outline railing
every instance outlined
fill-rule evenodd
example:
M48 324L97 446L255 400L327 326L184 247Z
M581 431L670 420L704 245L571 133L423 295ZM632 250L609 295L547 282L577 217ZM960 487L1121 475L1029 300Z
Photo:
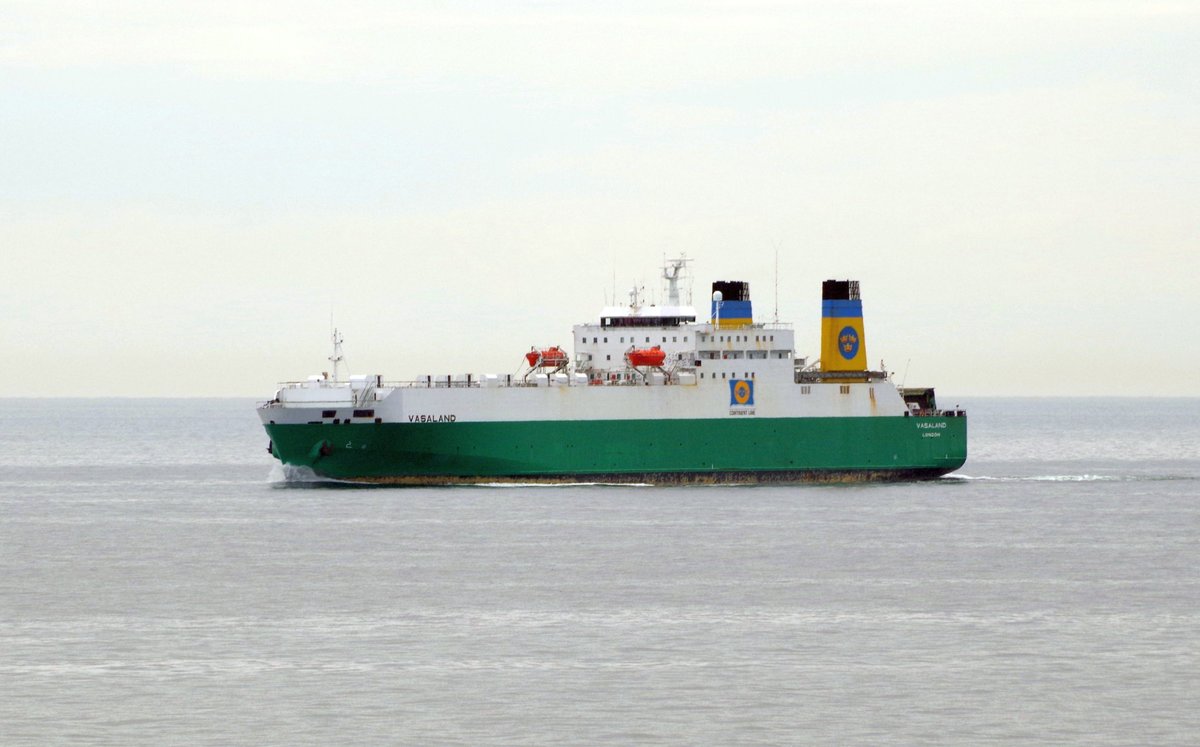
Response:
M803 369L797 369L794 373L795 383L839 383L868 381L873 382L889 379L890 372L880 371L830 371Z
M621 379L612 380L605 378L589 379L582 381L573 379L561 380L527 380L513 375L511 380L506 378L486 381L476 378L468 380L461 379L441 380L405 380L372 382L366 387L352 388L349 382L321 382L314 386L309 382L280 382L279 389L296 389L308 391L319 391L325 389L360 393L366 391L389 389L406 389L525 388L575 386L581 387L594 386L645 386L645 380L641 378ZM665 378L661 385L675 385L679 383L677 377Z

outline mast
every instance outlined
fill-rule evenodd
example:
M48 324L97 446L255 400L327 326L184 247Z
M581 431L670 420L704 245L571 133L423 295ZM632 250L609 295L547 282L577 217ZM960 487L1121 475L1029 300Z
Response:
M343 340L335 326L332 331L331 338L333 349L333 354L327 359L333 364L333 382L339 381L339 364L345 360L341 348Z
M679 282L686 273L686 265L691 262L684 253L678 258L664 261L662 277L667 282L667 304L676 307L680 305Z

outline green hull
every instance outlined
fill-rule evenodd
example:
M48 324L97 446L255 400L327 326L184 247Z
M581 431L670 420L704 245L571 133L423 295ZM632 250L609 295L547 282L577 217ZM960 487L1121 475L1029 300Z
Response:
M961 467L966 458L966 417L839 417L687 420L620 420L444 423L266 424L273 454L285 464L310 467L320 476L362 482L429 485L509 481L532 482L641 482L657 484L935 478Z

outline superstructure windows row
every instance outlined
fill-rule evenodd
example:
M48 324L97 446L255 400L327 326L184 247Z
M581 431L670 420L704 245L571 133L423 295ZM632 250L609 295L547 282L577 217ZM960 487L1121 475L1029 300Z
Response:
M637 344L637 339L631 335L628 339L629 344ZM679 336L670 336L670 342L675 343L679 342ZM600 338L596 337L592 337L592 344L599 344ZM662 336L661 343L668 343L668 336ZM620 343L626 343L626 337L623 336L618 339ZM685 343L689 341L689 337L685 335L681 340ZM651 343L651 337L644 337L645 343ZM604 336L603 343L607 344L610 340ZM586 344L587 340L585 336L580 342Z
M782 350L700 350L697 354L701 360L715 360L746 359L765 360L769 359L782 360L792 357L792 351Z
M677 327L683 324L696 322L695 316L625 316L617 317L602 317L600 326L607 327Z
M750 342L750 335L721 335L709 333L700 333L698 336L698 342ZM774 342L776 336L772 335L754 335L754 342Z

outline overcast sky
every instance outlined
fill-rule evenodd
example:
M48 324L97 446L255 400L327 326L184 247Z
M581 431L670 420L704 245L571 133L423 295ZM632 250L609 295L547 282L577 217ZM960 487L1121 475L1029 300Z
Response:
M399 380L423 374L515 371L530 345L571 344L570 325L594 319L608 296L639 282L656 294L663 254L693 257L698 300L715 279L750 280L758 318L774 316L777 254L779 316L795 325L800 355L819 356L820 281L847 277L862 281L868 356L947 398L987 395L1200 395L1200 2L590 2L486 3L0 0L0 342L7 368L4 396L271 395L276 382L326 370L331 312L343 333L350 368Z

